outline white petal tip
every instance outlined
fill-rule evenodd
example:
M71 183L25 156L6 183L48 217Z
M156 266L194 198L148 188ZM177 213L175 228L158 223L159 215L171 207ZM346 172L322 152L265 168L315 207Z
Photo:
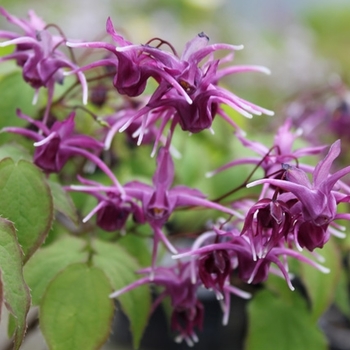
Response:
M275 115L275 112L273 111L268 110L264 110L264 112L262 112L266 115L273 116Z
M84 43L75 43L67 41L66 44L66 46L71 47L79 47L84 46Z
M116 47L116 51L121 52L125 51L129 48L127 47Z
M109 296L109 298L112 298L110 299L115 298L119 296L119 292L113 292L115 293L111 293Z
M331 270L329 268L323 267L321 268L321 272L322 272L326 274L330 273Z
M9 41L0 42L0 47L4 47L8 46L12 44L12 40L7 40Z
M34 147L38 147L45 143L46 140L45 139L37 142L34 142L33 145Z
M261 67L260 71L265 74L267 75L271 75L271 70L265 67Z

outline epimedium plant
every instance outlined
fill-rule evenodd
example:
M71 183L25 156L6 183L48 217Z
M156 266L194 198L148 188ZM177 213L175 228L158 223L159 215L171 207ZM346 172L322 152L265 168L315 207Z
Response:
M102 346L110 334L116 302L129 318L134 347L138 348L151 313L158 307L166 306L175 341L194 345L199 339L206 310L197 291L204 289L211 291L222 308L224 326L229 322L231 294L250 300L248 308L249 319L245 345L248 350L268 348L272 341L280 349L326 349L326 340L317 326L317 320L332 302L335 294L346 295L346 283L337 283L344 277L339 252L342 248L337 239L345 236L342 222L350 219L347 207L350 192L345 177L350 171L349 165L336 170L333 165L341 151L340 140L330 146L299 143L301 132L294 130L292 119L283 120L269 146L251 139L243 132L241 116L273 115L272 111L249 102L224 87L220 81L237 73L254 72L270 73L262 66L232 65L234 55L242 45L210 44L207 34L200 33L187 43L181 55L166 40L155 38L142 45L133 44L117 32L111 19L107 19L107 41L85 42L66 38L58 25L47 24L31 10L27 19L20 19L0 7L0 13L14 28L0 31L1 69L0 89L4 98L1 102L0 193L0 298L10 314L8 331L14 342L14 349L19 349L25 336L29 307L37 307L41 330L50 349L95 349ZM294 280L301 281L307 295L295 289ZM340 307L347 312L346 297L342 297ZM224 177L232 168L242 173ZM218 160L222 162L215 171L211 168Z

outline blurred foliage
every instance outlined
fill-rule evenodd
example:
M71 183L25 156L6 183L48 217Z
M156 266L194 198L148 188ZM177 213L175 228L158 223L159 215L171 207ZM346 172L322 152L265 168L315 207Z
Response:
M350 3L343 7L339 7L329 4L317 7L308 12L304 16L304 23L312 29L315 36L319 53L327 59L332 60L336 68L338 68L339 72L347 83L350 83L350 59L350 39L349 35L350 19Z

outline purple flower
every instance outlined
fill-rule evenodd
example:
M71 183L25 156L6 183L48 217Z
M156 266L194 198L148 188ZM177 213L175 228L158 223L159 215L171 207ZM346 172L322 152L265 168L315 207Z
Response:
M198 263L198 274L200 279L204 285L208 289L218 289L222 291L224 290L224 286L229 276L232 271L232 267L231 258L226 250L218 250L209 253L200 257Z
M135 49L129 50L124 50L124 48L135 47L132 43L126 40L114 30L112 21L108 17L106 25L106 30L113 40L118 46L112 44L101 42L85 42L80 43L66 42L69 47L102 48L107 50L109 54L106 58L96 61L84 67L79 70L85 70L101 66L111 67L115 67L115 75L112 83L120 94L134 97L142 94L146 86L147 81L151 76L158 81L162 78L166 78L170 84L174 84L180 93L187 95L178 83L171 76L163 71L163 65L158 59L159 49L150 47L151 52L143 52L143 45L138 45Z
M257 153L261 157L247 157L240 159L236 159L207 174L208 177L215 175L219 172L234 166L244 164L252 164L259 165L264 171L266 177L276 177L282 173L282 164L292 162L299 165L300 168L309 170L311 167L299 162L299 158L309 155L313 155L318 154L324 150L326 146L306 147L293 150L293 144L296 138L300 136L299 132L291 132L292 123L290 119L287 119L283 125L279 129L275 137L274 142L271 148L269 148L263 144L256 141L252 141L237 133L237 137L244 147L246 147Z
M300 247L305 248L312 252L316 248L322 248L326 242L330 239L330 232L328 229L328 224L322 225L318 225L311 221L298 220L296 224L295 231L295 240Z
M213 231L203 232L194 242L190 250L173 256L174 259L190 256L189 264L192 284L197 285L200 281L204 287L214 292L218 301L220 302L223 312L223 324L227 325L229 316L230 306L230 295L231 293L246 299L250 298L251 294L231 285L230 280L232 272L237 266L235 251L227 249L212 249L206 250L204 246L211 246L229 241L232 238L231 233L214 229ZM197 255L195 252L202 251Z
M88 180L78 176L79 181L84 185L71 185L66 189L69 190L84 192L93 195L98 201L98 203L83 220L83 222L87 222L92 216L96 214L96 225L106 231L111 232L124 229L127 220L130 215L132 215L135 222L140 223L146 222L145 221L142 210L134 201L134 200L125 194L124 189L121 191L119 186L104 186L94 181Z
M92 194L98 199L98 204L84 219L84 223L88 220L95 214L97 214L98 225L108 230L119 228L124 226L127 215L132 214L137 222L147 222L154 231L153 244L152 267L155 267L156 260L159 242L161 241L171 253L176 254L177 250L170 242L162 230L162 226L167 222L170 216L175 209L180 206L190 206L203 207L217 210L232 215L238 214L233 210L205 199L203 194L200 191L183 186L176 186L171 188L174 176L174 165L168 149L163 146L159 151L157 159L157 168L153 178L153 186L148 185L137 181L133 181L121 186L115 178L114 186L106 186L80 178L79 178L83 185L74 185L69 187L70 190L80 191ZM142 206L142 213L138 206L135 201L139 201Z
M271 249L284 243L287 239L288 234L293 231L293 218L290 212L289 205L280 199L273 199L265 198L260 200L251 207L246 215L241 234L249 237L249 240L254 248L253 254L261 258L265 257Z
M63 83L63 68L76 69L77 67L63 52L59 50L59 46L65 43L65 38L61 36L55 36L51 35L46 24L36 15L34 11L29 11L29 20L20 19L8 13L4 8L0 7L0 15L4 16L9 22L14 24L24 31L23 35L8 31L0 31L0 38L4 38L9 40L0 43L0 47L4 47L10 45L15 45L15 52L2 57L0 61L13 60L21 67L24 80L36 89L43 87L48 88L49 99L48 104L49 109L53 97L54 83ZM77 76L83 88L83 102L87 104L87 85L85 77L81 72L77 72ZM45 123L48 116L48 109L45 118Z
M225 50L234 51L243 47L224 44L218 44L208 45L209 38L203 33L201 33L188 43L187 42L183 55L179 58L173 56L170 60L168 53L159 52L157 57L164 65L163 69L170 73L183 89L190 98L190 104L185 95L179 93L178 88L172 89L168 88L169 83L165 84L161 81L157 89L144 109L139 112L133 119L139 118L153 110L158 111L159 107L172 110L172 118L180 125L183 130L195 133L210 128L215 117L218 114L234 127L239 128L225 113L220 107L220 103L228 105L247 117L251 118L253 113L259 115L263 113L272 115L272 112L251 103L240 98L227 90L222 88L217 85L219 80L223 77L229 74L247 71L259 71L269 73L266 68L258 66L238 66L228 69L218 70L221 61L214 58L213 53L220 50ZM126 49L136 49L152 54L154 49L147 46L143 47L135 46ZM204 63L200 64L206 57L207 59ZM222 61L226 62L227 56Z
M232 215L238 214L233 210L208 200L205 197L199 190L180 185L171 187L174 177L174 165L168 148L162 147L159 151L157 158L157 168L153 177L153 186L136 181L125 184L124 188L127 195L141 201L146 220L150 225L155 233L153 249L152 266L155 266L158 243L160 239L172 253L177 254L176 250L168 240L160 228L167 222L170 216L177 207L184 207L188 206L203 207L217 210Z
M157 158L157 168L153 177L153 186L148 185L137 181L128 182L125 186L125 190L127 194L141 201L148 221L155 224L160 225L166 223L175 208L182 206L196 206L209 208L218 210L235 216L236 212L231 209L205 199L205 197L199 190L190 188L182 185L171 187L174 177L174 165L168 148L162 147L159 151Z
M267 183L278 187L286 191L291 192L302 202L304 218L313 222L317 225L323 225L328 223L334 219L336 212L336 206L337 204L336 195L332 190L337 181L350 172L350 167L343 168L330 176L330 169L333 162L340 152L340 142L338 139L331 147L326 157L317 165L312 174L313 179L312 183L304 171L294 166L285 165L286 173L286 180L266 178L252 182L246 187L251 187L260 184Z
M238 66L226 68L219 70L219 65L231 59L231 54L220 60L214 58L214 52L225 50L233 52L244 47L225 44L216 44L208 45L209 38L202 32L186 44L183 54L179 57L169 43L161 41L161 44L166 44L171 48L172 52L161 50L159 46L151 46L152 40L147 45L134 45L120 36L115 30L110 19L107 19L107 31L118 46L101 42L81 43L66 43L72 47L105 48L109 53L108 57L85 66L81 70L89 69L100 66L115 66L114 86L120 93L130 96L139 96L144 90L147 80L151 77L159 84L150 98L149 102L124 124L120 131L124 130L138 118L148 118L149 114L166 114L166 119L175 121L184 130L195 133L210 127L217 113L237 129L238 127L225 113L220 107L220 104L226 104L249 118L254 114L259 115L263 113L272 115L272 112L242 99L225 89L218 86L218 81L225 76L236 73L250 71L269 72L266 68L258 66Z
M154 143L154 153L160 140L165 144L165 138L161 136L162 131L156 125L156 120L150 116L148 119L145 118L142 123L141 120L136 120L127 128L125 132L128 138L128 142L132 145L150 144ZM104 119L110 126L105 139L105 149L109 150L114 137L124 124L137 113L141 103L140 101L130 101L128 98L116 112L108 116Z
M292 284L286 257L290 257L295 258L316 268L325 273L330 271L326 268L307 258L298 252L284 246L285 242L281 240L263 256L257 255L256 252L255 242L251 240L251 236L241 235L237 229L226 231L214 228L214 232L205 233L197 239L199 243L195 242L190 250L173 256L176 259L180 258L191 257L191 269L192 283L198 280L196 269L197 264L200 264L201 259L205 258L216 252L222 255L225 254L225 259L230 258L232 271L236 271L243 282L255 284L263 282L267 279L268 275L272 272L283 276L291 290L295 290ZM222 292L218 283L213 289L219 297L229 291L243 297L249 297L244 292L233 288L226 279ZM276 271L271 268L272 264L276 265L280 271ZM213 236L220 238L213 241L207 238L212 238ZM221 261L220 266L224 266ZM219 264L216 261L215 265Z
M21 118L27 121L37 128L38 132L23 128L15 127L4 127L2 131L19 134L27 137L35 141L34 162L36 165L48 173L59 172L70 158L76 155L80 155L98 163L96 156L84 149L86 148L99 151L104 147L102 143L88 136L78 134L74 132L75 126L74 118L76 113L72 112L65 121L56 121L50 128L40 121L31 118L18 110L17 115Z
M290 210L292 214L296 212L301 212L302 216L296 228L299 228L298 241L301 245L306 247L311 250L317 247L322 247L329 237L326 228L336 217L337 213L337 204L345 199L346 195L334 190L335 184L343 177L350 172L350 166L344 168L331 175L330 170L333 162L340 153L340 142L338 139L331 147L325 158L319 162L312 173L312 183L304 171L294 166L284 165L285 173L285 179L275 179L267 178L255 181L247 185L248 188L260 184L269 184L278 187L284 191L292 193L298 201ZM301 237L306 234L310 236L306 239Z
M349 88L342 79L334 79L329 84L317 88L313 91L301 92L298 97L288 104L285 109L285 114L292 119L294 125L303 130L303 138L315 145L320 144L320 142L332 142L337 139L341 139L343 144L349 142L349 133L347 132L350 126L349 115L350 113Z
M350 137L348 132L350 125L349 116L350 118L350 102L348 96L345 97L339 100L337 106L331 111L332 117L330 124L329 124L333 134L347 142L350 142ZM349 91L346 91L346 95L348 95Z
M202 303L197 299L197 291L199 284L195 284L191 283L188 263L179 263L170 267L159 267L142 269L139 273L149 275L152 271L152 277L148 276L144 277L121 289L111 294L110 297L115 298L133 289L145 284L152 284L163 289L153 305L153 310L159 305L164 298L169 297L172 309L171 320L171 328L178 333L175 339L176 343L184 340L190 346L199 341L195 329L202 329L204 310Z

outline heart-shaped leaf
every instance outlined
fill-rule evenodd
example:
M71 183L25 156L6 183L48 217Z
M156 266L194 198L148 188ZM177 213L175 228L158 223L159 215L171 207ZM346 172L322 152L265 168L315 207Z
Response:
M299 293L290 291L290 299L282 298L272 293L267 289L257 293L249 303L248 310L249 321L246 345L245 350L252 350L273 349L294 350L324 350L328 349L326 340L316 324L312 319L305 302Z
M51 189L51 191L53 198L53 202L55 210L56 210L64 215L71 220L73 224L78 225L78 217L76 208L70 196L69 195L58 182L48 181L48 183Z
M49 285L42 299L40 307L40 323L41 329L50 349L55 350L79 349L90 350L98 349L106 340L109 335L114 312L114 303L108 296L111 291L111 287L108 279L101 269L82 263L70 265L56 276Z
M20 160L16 163L10 158L4 158L0 163L0 215L10 220L14 223L19 243L24 253L24 261L27 261L29 258L42 243L50 230L53 218L53 206L51 193L49 188L42 173L36 166L29 162L24 160Z
M126 252L123 248L116 244L95 240L93 246L95 253L93 257L93 264L102 269L110 280L114 290L120 289L135 281L139 276L134 272L140 268L134 258ZM141 338L147 323L150 311L151 300L150 293L148 286L141 286L122 295L118 299L123 310L129 319L133 338L134 347L138 348Z
M313 320L316 322L319 318L327 309L333 301L337 286L340 278L341 264L340 260L341 256L338 249L333 240L330 240L319 252L325 260L324 265L330 269L330 273L326 274L322 273L309 265L305 264L301 264L301 278L306 289L311 302Z
M25 333L26 327L26 316L28 312L30 304L30 295L29 290L24 280L22 272L22 254L23 254L17 241L15 228L12 223L4 219L0 218L0 263L2 294L7 308L13 316L14 322L14 349L19 349Z
M38 305L50 282L57 274L71 264L81 262L86 262L88 259L88 252L83 250L86 244L84 240L69 236L59 239L48 246L40 249L36 253L27 263L24 268L24 277L31 291L33 305Z

